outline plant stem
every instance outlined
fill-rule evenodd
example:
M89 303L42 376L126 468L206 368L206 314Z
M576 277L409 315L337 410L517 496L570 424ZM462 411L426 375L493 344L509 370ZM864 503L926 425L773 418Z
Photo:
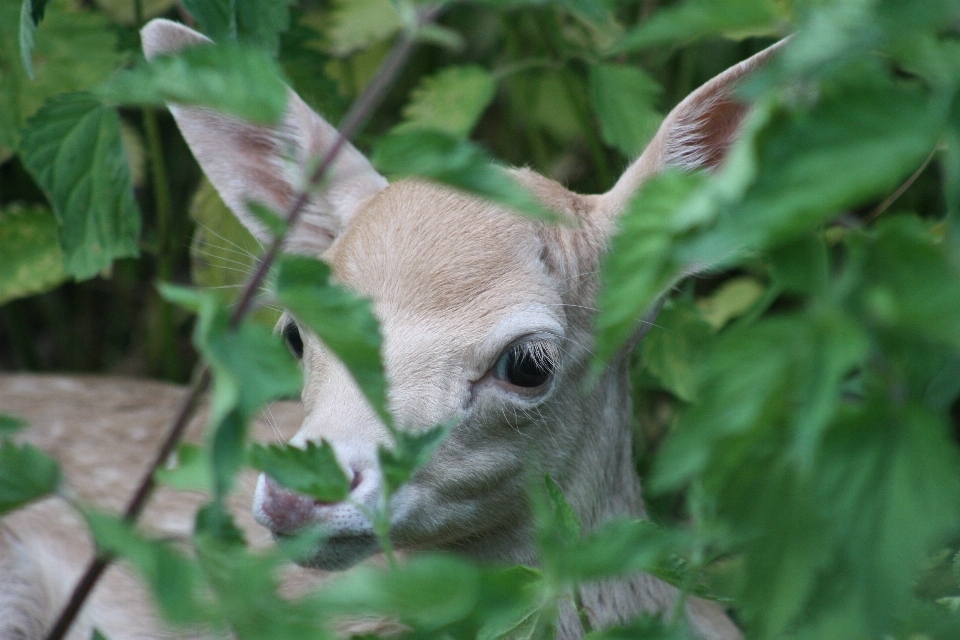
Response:
M439 7L429 6L420 10L416 27L405 31L370 83L345 116L336 141L327 151L315 171L311 174L309 183L298 195L289 208L286 217L288 231L295 226L310 197L312 191L321 181L339 153L377 105L411 53L416 42L418 28L433 20L439 14ZM167 435L124 512L124 520L131 525L136 521L149 499L154 488L154 472L170 455L180 440L198 405L201 396L211 382L212 377L209 367L205 366L191 386L168 430ZM110 555L98 555L92 562L74 589L70 599L45 640L62 640L103 573L113 559ZM235 330L251 308L256 294L277 255L285 237L285 232L277 237L261 260L256 273L247 283L231 318L231 328Z
M169 181L166 169L156 110L151 107L143 110L143 119L149 153L158 230L157 257L158 270L157 277L159 281L170 282L173 277L174 266L172 220L173 215L170 197ZM154 326L153 353L154 364L159 363L164 378L175 382L179 373L179 364L177 356L176 335L172 305L161 297L157 291L156 299L158 318Z
M864 219L863 224L868 225L874 221L892 205L919 177L932 161L939 146L932 151L916 171L892 194L879 205Z

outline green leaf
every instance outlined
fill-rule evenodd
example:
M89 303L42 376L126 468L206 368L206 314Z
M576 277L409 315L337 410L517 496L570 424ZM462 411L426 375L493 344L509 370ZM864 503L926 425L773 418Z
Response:
M201 622L204 601L207 597L202 587L203 583L196 565L165 543L147 540L118 518L94 512L86 512L85 515L98 548L102 551L124 558L134 565L150 586L156 600L167 619L179 623Z
M182 442L177 448L173 464L158 468L154 473L154 478L158 483L178 489L188 491L202 491L209 490L213 485L213 472L211 468L210 460L203 449L196 445Z
M737 38L777 35L787 17L786 8L775 0L687 0L679 4L663 8L650 19L640 24L625 35L615 49L618 52L661 45L713 35L721 35Z
M314 498L319 501L331 503L343 500L349 495L350 483L337 461L332 447L324 440L319 446L310 440L304 448L286 445L282 446L272 445L268 447L253 444L249 453L251 466L267 473L282 485L297 492Z
M288 90L282 79L282 70L263 50L234 44L223 44L216 46L200 46L189 48L175 56L159 56L151 61L142 63L133 69L121 72L97 89L97 93L104 101L120 105L163 105L170 103L205 106L255 122L270 124L280 121L286 107Z
M117 258L137 255L140 230L140 213L133 196L129 167L121 139L119 118L115 110L105 107L89 94L75 93L54 97L31 118L21 140L22 160L34 178L48 193L61 223L59 238L64 257L64 271L76 279L88 279L106 268Z
M594 64L589 67L589 93L592 106L600 124L602 136L606 143L616 148L629 157L636 157L644 150L659 128L663 118L653 107L661 91L660 85L638 67L612 64Z
M35 77L31 81L23 64L19 33L22 4L11 0L0 2L0 161L4 161L19 145L20 132L27 119L50 97L61 93L88 89L111 75L121 61L117 43L117 35L103 15L87 10L81 10L68 0L54 0L44 5L46 12L42 31L32 55ZM34 2L33 7L38 7L43 3Z
M201 29L214 40L221 43L240 42L258 47L275 56L279 49L280 35L288 29L290 21L290 6L295 0L184 0L184 6L196 20Z
M380 355L382 341L378 323L373 314L371 302L330 281L330 268L318 260L302 257L284 255L279 259L275 285L279 302L301 322L318 336L329 349L343 362L374 409L386 424L393 424L387 406L385 375Z
M689 402L695 401L698 386L697 365L706 348L714 339L712 329L693 305L675 300L667 303L657 316L656 323L641 343L646 369L657 378L664 387L679 398Z
M723 328L729 321L742 315L749 310L758 299L763 295L765 290L762 284L752 278L744 276L731 279L725 282L709 296L696 301L703 318L707 322L716 330Z
M93 635L91 640L107 640L107 639L99 630L95 628L93 631Z
M389 0L336 0L330 19L331 26L327 34L331 44L332 54L343 56L387 39L396 34L401 29L401 19L394 3Z
M21 54L21 58L24 69L31 80L35 77L32 58L32 52L35 44L34 39L38 21L33 16L34 10L32 0L23 0L21 7L20 18L19 39Z
M419 129L433 129L460 138L467 138L483 113L494 97L496 89L496 80L489 71L476 65L446 67L436 74L424 78L413 92L410 101L404 109L404 120L393 132L401 132Z
M579 541L581 536L581 527L578 516L565 498L559 485L547 474L544 479L548 502L550 527L555 534L568 543L573 543Z
M558 215L548 209L526 190L503 168L494 164L486 151L474 144L437 131L414 131L390 135L380 140L373 157L374 164L382 171L394 177L421 176L489 199L530 217L554 221L558 220Z
M384 490L387 496L392 495L398 488L409 480L416 471L427 463L435 450L449 434L452 424L441 425L424 432L412 433L401 431L394 431L395 446L391 448L380 448L379 453L380 466L384 479Z
M0 211L0 303L51 289L67 278L63 268L63 256L57 236L57 219L53 212L45 207L25 207L10 205Z
M26 427L28 423L24 419L13 416L0 413L0 436L8 436Z
M603 287L598 297L597 332L594 371L599 371L600 363L609 361L638 327L644 313L651 309L657 297L683 273L683 268L674 262L672 254L675 240L685 229L673 220L673 214L704 180L702 175L669 171L645 182L618 220L618 228L602 266Z
M60 484L61 476L58 464L39 449L29 444L18 445L4 438L0 444L0 514L9 512L55 491ZM7 421L7 427L11 426Z

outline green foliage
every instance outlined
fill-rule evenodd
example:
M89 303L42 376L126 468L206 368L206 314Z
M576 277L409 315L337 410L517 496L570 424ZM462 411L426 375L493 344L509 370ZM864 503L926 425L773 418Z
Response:
M218 46L204 46L191 48L176 56L160 56L131 70L122 72L98 89L98 95L106 101L118 104L149 104L162 105L168 102L190 105L203 105L249 120L265 123L276 123L282 116L287 102L287 90L282 81L279 67L260 49L222 44Z
M250 463L253 467L265 472L286 487L324 502L339 502L347 497L350 483L339 466L331 446L323 440L319 446L313 442L308 442L304 448L272 445L268 447L254 445L250 451Z
M323 342L346 366L361 390L382 419L389 425L391 420L387 407L385 378L379 350L382 338L369 301L330 281L330 268L325 263L312 259L285 255L280 259L275 282L278 300L301 322L318 336Z
M90 278L109 266L115 258L138 255L137 239L140 233L139 211L133 195L129 170L120 135L120 121L115 111L102 105L88 93L73 93L50 99L29 121L21 142L23 161L35 179L48 193L61 224L59 232L64 272L77 279Z
M0 414L0 434L5 436L13 433L26 427L27 423L23 420L14 416Z
M60 470L56 462L37 448L29 444L17 445L5 437L0 444L0 514L8 512L49 494L57 489L61 480ZM11 425L9 417L4 419L6 426L3 430L9 433L9 428L17 425Z
M495 0L450 4L434 29L420 33L419 50L356 142L391 179L418 175L546 221L555 218L502 167L527 165L582 192L604 192L653 136L671 106L723 69L789 33L795 34L776 59L736 89L753 108L723 166L711 173L669 171L647 178L615 224L597 305L594 374L644 331L633 372L639 434L650 438L637 452L654 521L621 519L585 529L555 482L530 473L539 567L490 567L445 554L392 557L389 500L421 469L455 424L411 434L390 421L378 326L368 302L332 282L329 266L307 257L282 256L265 287L299 322L306 341L317 339L344 364L390 430L394 443L379 450L386 497L371 519L388 557L387 567L364 566L300 598L280 597L276 575L285 555L252 553L224 507L237 473L248 464L321 501L340 500L350 488L327 443L304 448L248 446L246 425L270 401L298 394L303 375L277 335L254 321L231 322L232 306L215 288L238 288L253 269L259 245L228 213L208 183L200 188L168 119L158 140L147 139L152 179L134 194L120 130L141 130L139 105L198 104L262 122L277 122L287 102L281 73L334 123L368 82L396 35L413 24L415 5L402 1L184 0L183 7L219 45L139 64L130 3L0 0L0 303L48 290L64 280L114 272L135 299L156 277L156 248L188 245L182 237L162 239L163 224L193 236L193 248L164 279L204 288L162 287L166 296L197 315L192 343L215 376L206 442L178 448L175 464L154 474L163 485L213 494L198 516L188 552L148 538L111 516L88 515L100 551L126 558L144 575L168 619L246 638L327 639L344 616L388 617L410 638L550 638L561 607L578 606L574 585L647 571L689 594L716 598L731 606L749 638L956 638L960 633L960 461L956 439L960 374L960 47L956 42L960 11L952 0L682 1ZM5 439L0 447L0 511L10 511L56 490L62 480L56 464L35 448ZM589 639L690 637L681 616L668 615L589 634ZM7 356L17 328L45 303L22 299L0 309L0 356ZM160 223L158 192L177 198L173 222ZM177 18L170 4L148 2L143 12ZM318 541L304 537L283 548L294 557ZM254 210L277 233L285 224L265 209ZM0 434L15 434L21 424L0 415ZM151 327L142 317L124 317L124 326ZM157 177L166 158L170 176Z

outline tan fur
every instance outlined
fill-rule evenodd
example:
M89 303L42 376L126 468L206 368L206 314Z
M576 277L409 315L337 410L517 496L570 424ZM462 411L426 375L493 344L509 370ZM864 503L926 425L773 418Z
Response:
M645 517L641 491L632 458L627 348L610 363L595 386L585 387L600 261L618 215L646 178L666 166L714 168L722 159L746 109L730 94L734 83L772 54L773 48L719 76L676 107L649 148L606 195L582 197L531 171L515 170L512 175L570 223L546 226L459 191L415 179L389 184L348 144L323 193L312 197L305 222L295 229L287 249L319 256L331 264L339 281L373 299L385 338L383 357L390 387L390 408L400 429L419 431L447 421L456 424L433 458L392 500L391 538L401 550L445 549L495 563L537 563L526 493L530 479L548 473L558 482L587 531L617 517ZM268 528L282 534L317 523L334 535L309 562L320 567L347 567L373 552L372 526L358 505L376 509L383 489L376 450L391 438L344 367L315 336L301 329L305 341L303 415L283 404L283 436L295 444L326 438L354 485L349 502L322 505L284 489L265 477L243 479L237 500L252 502L259 530L247 514L240 519L253 540L266 542ZM147 383L17 377L0 380L0 406L34 421L27 436L61 458L83 498L116 510L177 400L175 388ZM286 208L304 179L310 159L332 146L336 132L292 93L284 121L276 127L258 127L196 107L172 106L171 110L206 174L241 220L262 239L268 235L246 208L251 199ZM91 551L82 526L45 502L6 519L0 565L20 578L0 586L0 616L19 602L27 625L48 617ZM679 595L674 588L649 575L579 586L579 597L591 626L598 628L630 620L641 612L671 612ZM115 640L163 637L142 591L120 566L112 570L85 614L85 628L95 621ZM510 384L498 374L497 364L512 346L527 341L541 354L559 354L551 381L532 389ZM146 527L185 536L200 497L162 491L147 514ZM697 636L711 640L739 639L739 632L717 604L690 597L684 610ZM150 58L209 41L181 25L158 19L143 29L144 50ZM585 634L576 610L564 604L557 637L572 640ZM297 581L309 583L313 574L301 572Z

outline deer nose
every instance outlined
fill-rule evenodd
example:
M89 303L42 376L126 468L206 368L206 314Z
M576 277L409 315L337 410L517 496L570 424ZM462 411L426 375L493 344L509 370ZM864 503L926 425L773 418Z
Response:
M255 519L275 534L284 535L292 535L323 520L324 510L342 503L322 501L293 491L282 486L266 474L261 474L258 482L256 502L254 511ZM350 469L347 473L350 483L349 495L354 497L366 477L360 469Z

